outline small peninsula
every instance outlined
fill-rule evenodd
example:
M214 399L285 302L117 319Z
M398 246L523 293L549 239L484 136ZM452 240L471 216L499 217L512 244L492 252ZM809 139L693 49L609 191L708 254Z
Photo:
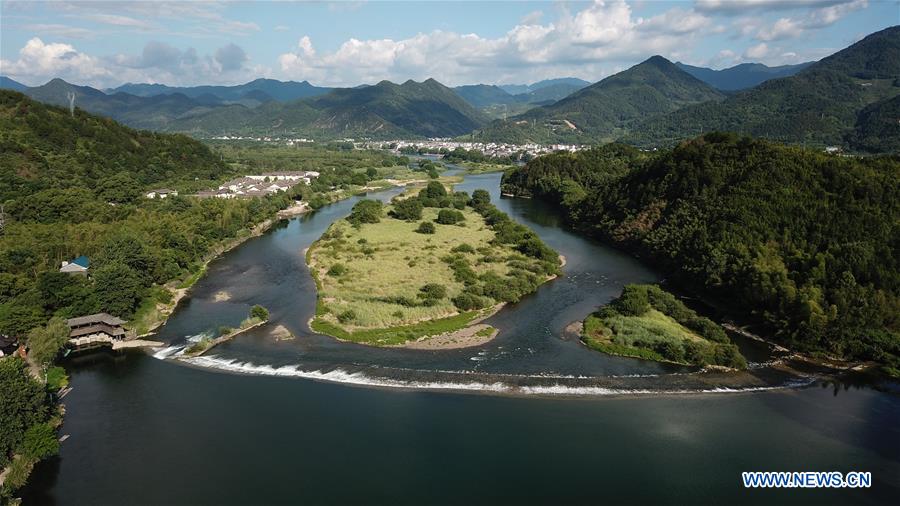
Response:
M312 330L341 339L376 346L405 346L419 348L450 348L478 345L491 339L496 333L493 328L479 323L506 303L515 302L558 274L561 258L526 227L513 221L491 203L487 190L475 190L471 196L464 192L449 192L441 182L433 181L417 192L411 190L397 197L387 206L376 200L360 200L346 219L335 222L307 252L307 260L318 289L317 312L311 323Z
M709 319L699 315L674 296L655 285L632 285L625 286L621 295L589 316L584 322L582 341L592 349L610 354L686 365L719 366L735 369L747 369L746 361L721 327Z

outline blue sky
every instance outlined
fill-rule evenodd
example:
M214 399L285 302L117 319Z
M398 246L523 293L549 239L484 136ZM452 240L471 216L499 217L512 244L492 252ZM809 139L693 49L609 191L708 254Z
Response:
M818 59L844 47L870 33L900 23L900 0L704 0L680 1L604 0L593 2L358 1L352 2L144 2L138 1L0 2L0 73L33 86L58 76L75 83L109 88L126 82L156 82L173 85L236 84L260 77L306 80L319 85L349 86L380 81L434 78L449 85L480 83L526 83L553 77L576 76L593 82L657 54L692 64L721 68L748 61L777 65Z

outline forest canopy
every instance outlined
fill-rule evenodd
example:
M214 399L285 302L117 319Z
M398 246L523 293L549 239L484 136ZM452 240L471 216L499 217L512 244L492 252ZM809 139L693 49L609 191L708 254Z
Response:
M798 349L851 358L878 360L900 373L900 160L896 157L853 158L843 157L731 134L711 133L655 154L644 153L615 143L576 154L558 154L541 157L504 176L503 192L542 198L561 207L575 228L635 252L675 276L680 284L730 308L732 313L763 326L778 339Z

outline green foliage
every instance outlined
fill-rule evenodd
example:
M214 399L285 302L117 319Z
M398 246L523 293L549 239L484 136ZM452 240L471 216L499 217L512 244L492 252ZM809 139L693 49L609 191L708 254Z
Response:
M353 207L349 216L346 218L348 222L358 226L364 223L376 223L380 222L383 210L383 205L379 200L364 199L356 203Z
M0 358L0 389L4 401L0 403L0 436L0 467L4 467L9 462L9 458L12 452L20 447L27 429L37 424L45 422L49 416L50 406L48 398L43 387L28 374L25 363L17 357Z
M249 313L250 318L257 319L261 321L266 321L269 317L269 311L264 307L260 305L253 305Z
M58 454L59 450L59 443L55 429L47 423L39 423L30 427L25 433L23 441L23 454L25 458L40 460Z
M69 378L64 368L57 366L53 366L48 369L46 373L47 377L47 389L52 392L56 392L63 388L67 387L69 383Z
M436 223L450 225L459 223L465 219L462 213L458 211L446 209L441 209L438 214L437 218L435 220Z
M348 268L344 265L340 263L336 263L331 266L327 272L327 275L334 277L340 277L348 272Z
M397 219L409 221L419 221L422 217L423 206L421 200L417 198L408 198L394 201L390 215Z
M636 252L677 277L680 283L713 299L727 303L732 314L765 325L770 334L799 350L822 351L842 357L871 359L895 364L900 356L900 261L893 253L900 210L900 162L895 158L845 158L727 134L708 134L651 157L624 155L630 170L620 172L618 163L587 153L573 164L569 156L543 156L504 178L504 183L548 200L562 207L575 227ZM567 179L580 182L586 194L579 204L566 204L562 188ZM560 170L554 181L551 170L558 162ZM687 326L701 332L702 323Z
M623 292L614 302L610 304L618 313L628 316L640 316L647 312L650 308L647 293L643 287L636 285L625 285Z
M419 291L419 296L424 299L444 299L447 295L447 290L445 286L437 283L429 283L422 286Z
M436 229L432 222L421 222L416 230L417 233L426 234L434 234Z
M352 309L348 309L338 314L337 318L340 323L345 324L353 322L357 317L356 313Z
M17 169L0 172L0 200L4 200L9 218L0 240L0 332L23 336L55 315L65 318L104 311L127 319L150 298L159 299L159 286L179 277L202 273L200 267L210 252L291 203L291 194L250 200L192 199L181 196L158 200L137 198L152 185L199 189L208 187L232 173L219 157L203 145L186 137L133 131L108 120L77 111L73 120L67 110L41 105L22 96L2 91L0 95L0 165ZM59 262L81 255L91 257L91 268L87 277L58 274ZM328 179L341 180L330 167L321 169ZM380 154L359 158L361 163L384 157Z
M37 363L45 368L53 362L67 342L70 330L64 321L60 318L54 317L48 323L46 327L37 327L31 330L28 335L27 342L30 357Z
M420 191L419 196L420 197L428 199L436 199L447 196L447 191L443 184L437 181L430 181L425 188Z

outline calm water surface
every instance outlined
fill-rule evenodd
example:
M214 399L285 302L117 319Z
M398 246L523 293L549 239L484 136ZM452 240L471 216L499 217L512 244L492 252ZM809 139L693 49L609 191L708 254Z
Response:
M96 355L71 362L73 392L64 400L68 410L63 432L70 435L59 458L41 465L26 495L26 504L426 504L600 504L781 504L891 504L900 496L900 398L871 390L821 385L759 392L620 395L629 390L678 391L691 369L602 355L588 351L562 329L618 294L623 283L659 281L660 275L626 255L562 230L554 212L535 201L498 199L498 175L469 176L457 189L489 188L498 207L529 226L568 259L563 276L488 320L502 332L487 346L454 351L383 350L339 342L310 332L306 324L315 307L315 290L301 253L336 219L347 214L355 198L293 220L217 259L158 336L171 346L156 354ZM872 471L875 483L870 490L744 490L740 483L741 470ZM190 366L171 360L187 342L224 325L237 325L254 303L271 309L273 323L215 349L212 356ZM517 392L618 394L565 398L543 395L497 395L512 388ZM297 338L278 342L268 334L275 323L287 326ZM750 360L765 360L768 351L740 342ZM214 302L219 290L232 295L228 302ZM399 191L393 189L374 196L387 200ZM434 391L447 388L476 391Z

